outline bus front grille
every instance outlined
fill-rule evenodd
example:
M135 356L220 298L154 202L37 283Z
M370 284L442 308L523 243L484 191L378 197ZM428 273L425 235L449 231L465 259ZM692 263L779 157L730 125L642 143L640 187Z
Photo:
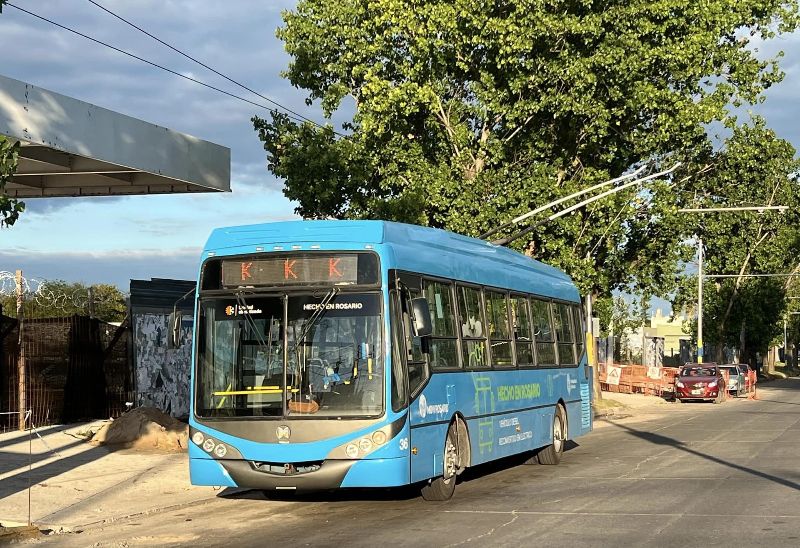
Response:
M283 476L305 474L317 471L321 468L323 461L291 463L276 463L251 461L251 465L254 470L265 473Z

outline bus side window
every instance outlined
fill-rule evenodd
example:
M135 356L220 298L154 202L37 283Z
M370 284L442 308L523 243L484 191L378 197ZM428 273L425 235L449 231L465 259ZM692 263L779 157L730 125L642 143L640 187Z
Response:
M537 365L541 366L556 365L555 342L552 329L549 306L549 302L544 301L537 299L531 299L531 306L533 318L536 357Z
M562 303L553 303L553 316L555 324L555 330L558 343L558 353L560 365L576 365L576 360L574 342L574 324L570 315L570 307Z
M411 308L411 300L420 296L420 291L415 288L404 287L401 293L402 311L402 318L407 365L408 372L409 390L410 394L414 395L416 390L427 380L428 376L427 365L423 351L422 344L422 339L413 335Z
M427 348L429 356L432 369L452 368L459 367L457 339L455 328L456 321L451 290L451 285L440 282L424 280L425 296L428 301L432 323L432 332Z
M534 364L532 339L531 332L531 321L527 298L516 296L511 298L512 325L517 361L518 366L529 366Z
M480 290L475 288L460 286L457 290L458 295L459 317L461 325L460 330L463 343L462 348L464 367L488 367L487 353L487 344L485 324Z
M502 366L513 366L510 338L510 333L508 317L508 302L505 294L491 291L486 291L486 295L487 317L489 321L489 334L491 349L491 357L493 365Z

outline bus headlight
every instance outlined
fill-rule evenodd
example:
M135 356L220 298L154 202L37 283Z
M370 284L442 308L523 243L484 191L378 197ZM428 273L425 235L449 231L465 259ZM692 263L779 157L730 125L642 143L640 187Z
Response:
M363 434L359 437L346 442L330 451L325 459L351 459L366 458L372 453L376 451L388 448L390 439L397 433L393 428L394 425L388 424L370 432Z
M202 446L204 450L210 453L214 450L216 444L215 443L213 439L209 438L207 439L206 439Z
M359 448L360 448L362 452L367 453L373 448L373 444L370 438L365 437L360 440L359 441Z
M205 438L204 437L203 433L199 431L197 431L192 435L192 440L196 445L201 446L202 446Z
M350 458L354 458L353 459L358 457L358 448L355 444L351 443L346 446L345 451L346 455Z
M227 454L227 448L226 446L222 444L217 444L214 450L214 453L217 457L222 458Z
M383 445L387 440L387 435L384 431L380 430L375 432L372 436L372 441L377 445Z

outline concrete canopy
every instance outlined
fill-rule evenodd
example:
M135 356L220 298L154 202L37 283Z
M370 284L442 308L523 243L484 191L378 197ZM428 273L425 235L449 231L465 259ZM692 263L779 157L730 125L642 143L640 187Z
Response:
M5 194L14 198L100 196L230 191L230 149L225 147L137 119L0 75L0 134L21 142L21 148L17 171L5 190Z

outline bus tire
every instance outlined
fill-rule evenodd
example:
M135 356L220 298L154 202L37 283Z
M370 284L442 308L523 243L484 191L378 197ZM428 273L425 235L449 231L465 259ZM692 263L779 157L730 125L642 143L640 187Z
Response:
M556 465L560 462L563 452L567 433L566 414L563 407L559 404L556 408L553 421L553 442L538 452L537 457L540 464L547 465Z
M445 441L443 460L443 475L433 479L421 489L421 494L424 500L429 501L444 501L449 500L453 496L456 484L459 459L457 439L457 434L455 430L455 425L453 422L449 427Z

